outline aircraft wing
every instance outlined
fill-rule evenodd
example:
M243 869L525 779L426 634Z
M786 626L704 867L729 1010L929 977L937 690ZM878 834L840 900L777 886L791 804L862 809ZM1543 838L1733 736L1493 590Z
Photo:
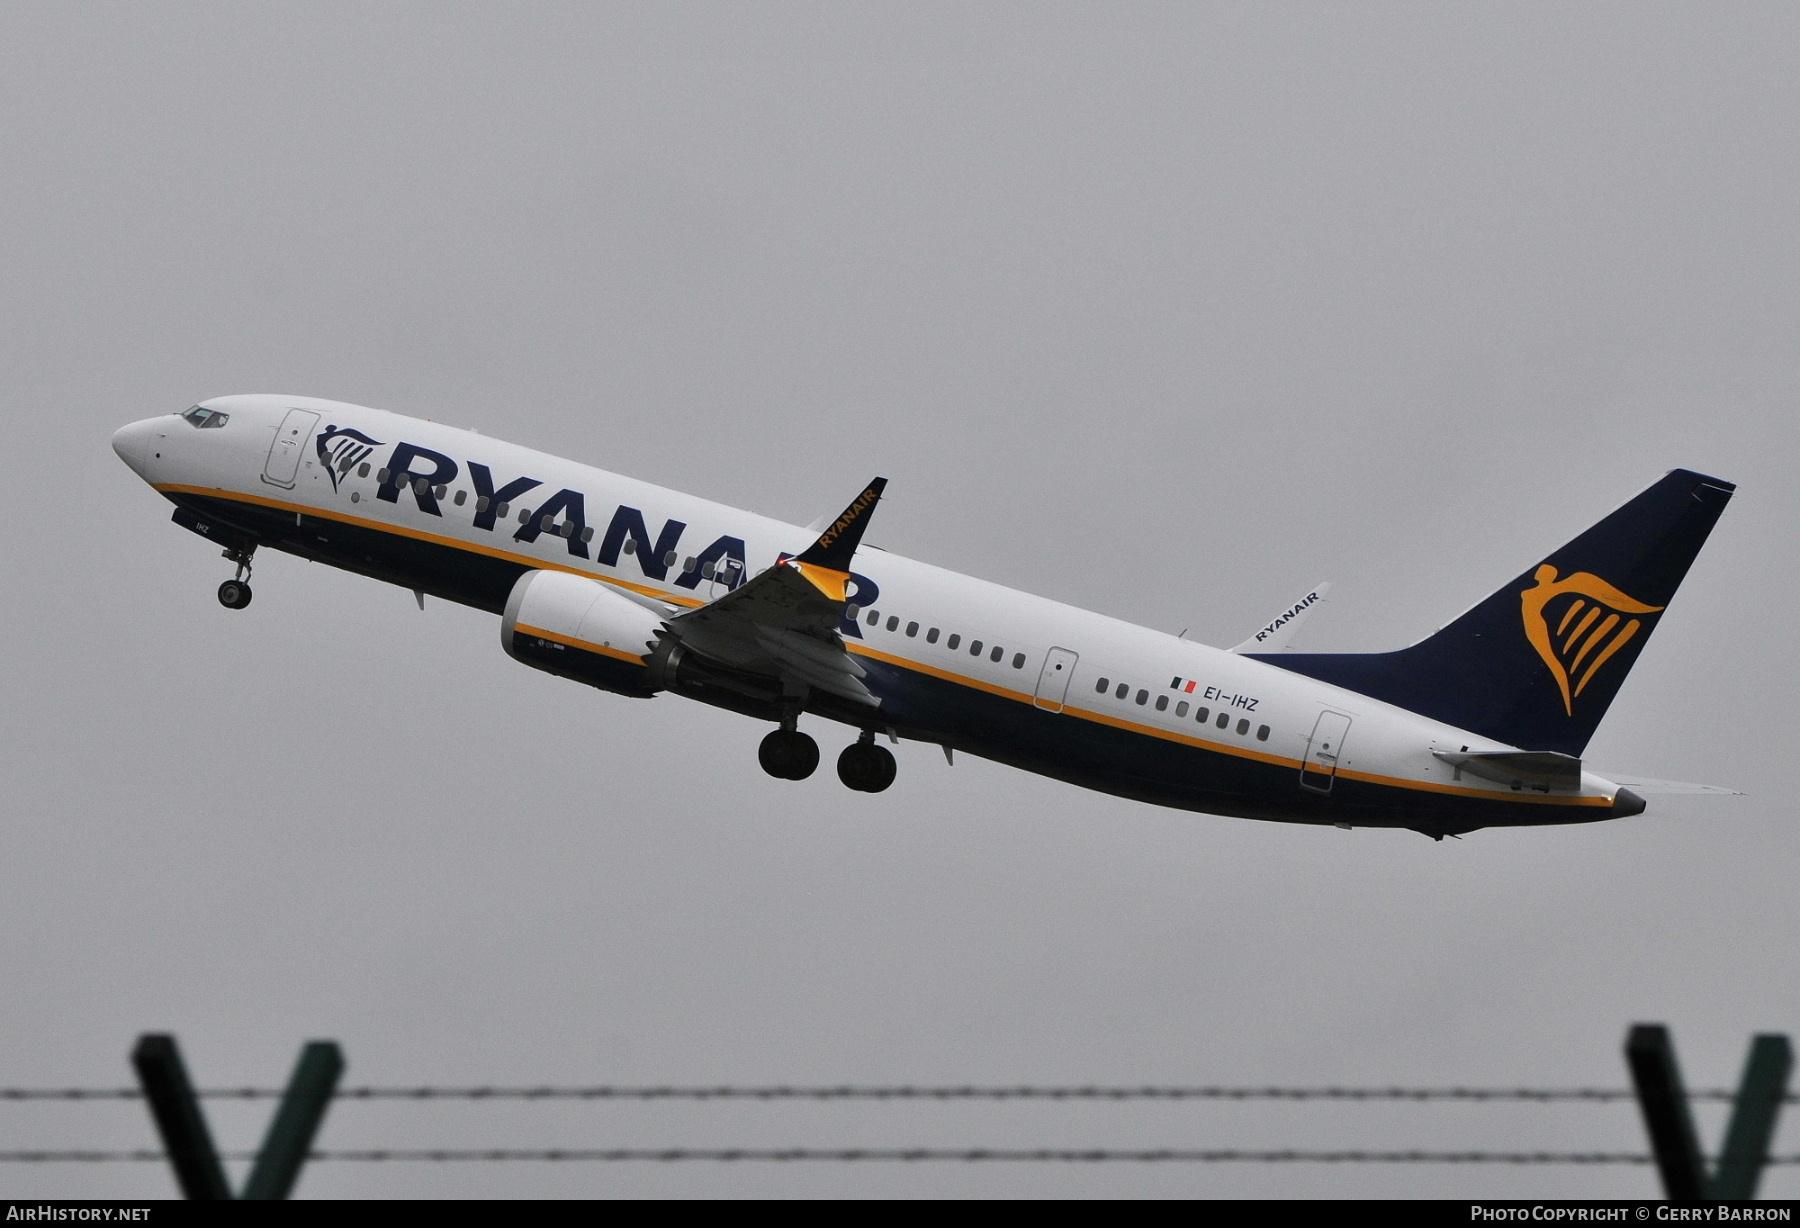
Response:
M877 477L824 531L813 545L794 558L785 558L726 595L706 605L671 618L667 628L690 650L742 669L779 676L788 692L801 694L810 687L875 707L880 703L861 681L866 671L845 649L837 629L845 613L850 563L886 481Z

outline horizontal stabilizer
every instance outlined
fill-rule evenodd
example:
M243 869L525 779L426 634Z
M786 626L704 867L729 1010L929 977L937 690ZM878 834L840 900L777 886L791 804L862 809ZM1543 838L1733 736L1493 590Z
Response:
M1582 762L1579 758L1555 752L1525 751L1481 752L1457 752L1433 750L1434 757L1472 775L1514 788L1531 788L1541 791L1552 789L1576 789L1580 787Z
M1742 791L1720 786L1685 782L1661 780L1635 776L1600 773L1608 778L1640 795L1721 795L1744 796Z
M1230 650L1235 653L1271 653L1285 651L1302 624L1323 600L1331 587L1329 581L1318 585L1247 639Z

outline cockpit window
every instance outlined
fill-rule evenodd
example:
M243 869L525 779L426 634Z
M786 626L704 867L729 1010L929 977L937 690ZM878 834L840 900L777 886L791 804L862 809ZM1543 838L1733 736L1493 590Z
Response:
M195 427L203 429L214 428L222 428L229 420L229 414L218 411L195 406L181 416Z

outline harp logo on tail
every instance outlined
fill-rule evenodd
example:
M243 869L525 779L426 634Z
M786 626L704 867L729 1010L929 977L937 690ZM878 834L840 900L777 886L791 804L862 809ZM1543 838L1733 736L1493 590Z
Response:
M1592 573L1578 572L1559 580L1556 567L1545 563L1534 572L1536 586L1520 594L1525 634L1558 683L1567 713L1572 716L1573 704L1604 664L1636 637L1642 628L1642 619L1631 616L1655 614L1664 608L1640 603Z

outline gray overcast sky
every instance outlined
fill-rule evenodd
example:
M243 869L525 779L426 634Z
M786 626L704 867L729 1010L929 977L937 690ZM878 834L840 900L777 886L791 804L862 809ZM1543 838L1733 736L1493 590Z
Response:
M1626 1025L1669 1021L1693 1084L1731 1082L1751 1031L1800 1029L1794 787L1800 10L1790 4L8 5L0 9L0 384L13 457L4 489L6 856L0 860L0 1085L121 1084L139 1031L175 1030L203 1084L277 1083L305 1037L340 1038L355 1082L1025 1081L1620 1085ZM874 472L892 480L870 540L916 557L1223 645L1322 578L1338 586L1303 638L1315 650L1393 648L1433 628L1676 464L1737 480L1740 491L1589 751L1596 767L1737 785L1748 798L1659 798L1640 820L1431 843L1413 834L1305 829L1153 810L913 745L886 795L764 777L753 723L678 700L624 701L523 669L502 656L495 619L273 554L259 560L255 606L226 613L212 591L230 570L110 453L118 424L238 390L310 393L434 417L801 523L837 508ZM890 1108L343 1106L327 1122L324 1145L911 1144L1643 1148L1630 1107L1326 1109L1288 1106ZM1649 1170L945 1166L334 1166L308 1171L302 1194L1650 1194ZM138 1105L0 1110L0 1146L150 1146ZM3 1195L167 1193L159 1166L8 1167ZM267 1113L213 1106L225 1145L253 1146ZM1764 1188L1800 1196L1800 1170L1783 1169Z

